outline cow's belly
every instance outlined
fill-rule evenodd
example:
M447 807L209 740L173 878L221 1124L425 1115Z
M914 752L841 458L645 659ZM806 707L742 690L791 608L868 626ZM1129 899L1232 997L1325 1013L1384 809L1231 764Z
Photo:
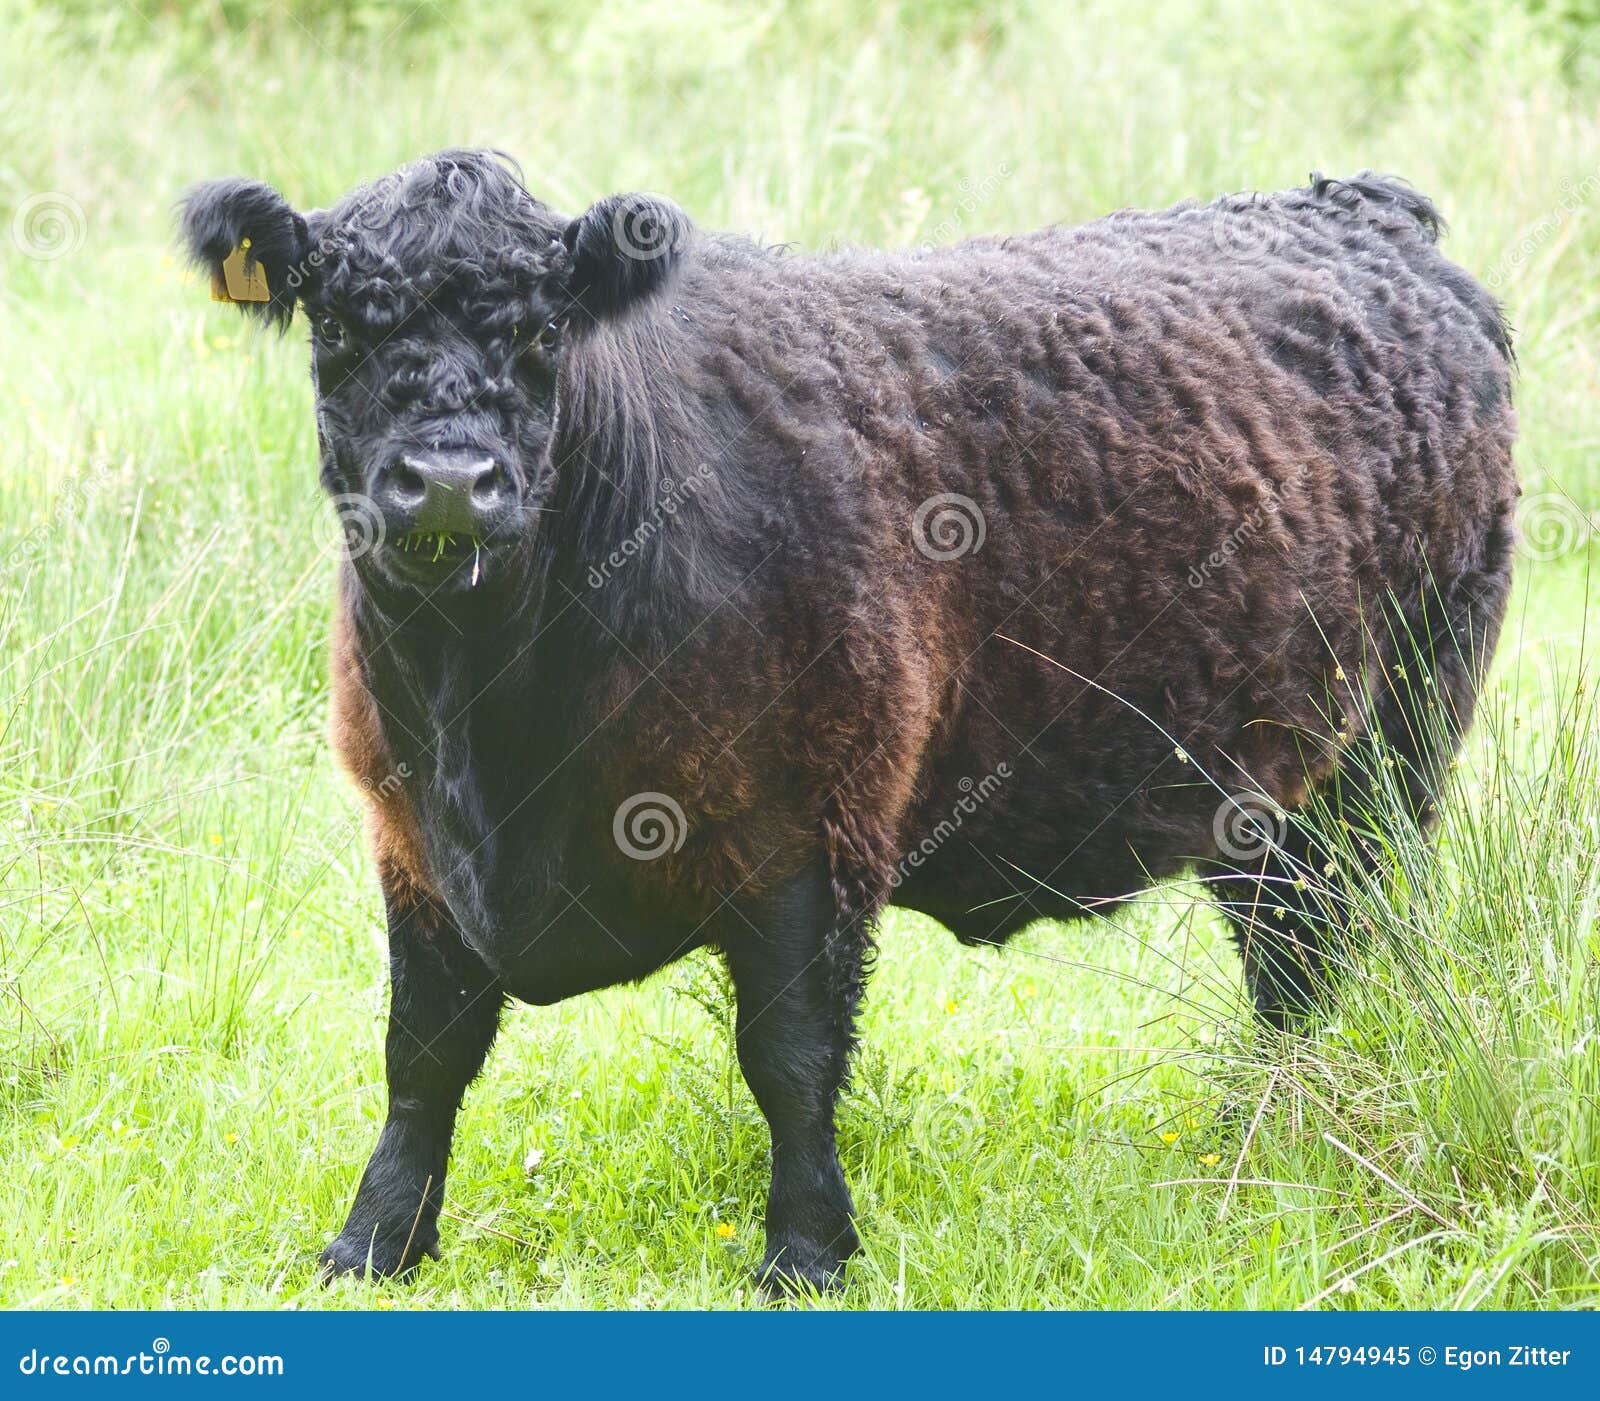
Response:
M572 904L552 917L510 923L492 931L474 930L467 939L493 971L510 996L532 1005L548 1005L588 992L645 978L705 943L704 934L691 925L664 924L614 928L582 905Z

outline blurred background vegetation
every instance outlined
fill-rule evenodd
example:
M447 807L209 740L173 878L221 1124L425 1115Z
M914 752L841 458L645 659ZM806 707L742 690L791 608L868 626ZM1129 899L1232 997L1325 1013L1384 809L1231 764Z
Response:
M660 3L0 0L0 1172L27 1187L0 1219L0 1302L42 1304L731 1303L757 1257L766 1139L727 1050L725 1001L707 967L516 1019L464 1118L447 1260L411 1294L314 1290L307 1262L337 1226L381 1109L382 921L352 798L333 774L322 736L334 529L319 494L303 337L252 334L173 260L172 203L191 181L228 172L269 180L302 209L445 144L493 144L519 158L533 193L572 213L612 189L664 190L703 223L808 246L924 244L1373 167L1411 179L1451 220L1446 252L1498 292L1518 333L1521 473L1538 516L1487 708L1442 845L1443 870L1369 895L1388 943L1338 1023L1289 1057L1251 1043L1231 950L1212 916L1174 887L1107 925L1041 931L1003 960L975 957L923 921L892 915L843 1137L868 1229L856 1303L1166 1306L1593 1304L1600 1248L1597 738L1587 642L1600 488L1600 0L979 0ZM1261 1115L1242 1148L1211 1110L1226 1095Z
M133 305L147 293L176 194L199 175L238 171L269 180L305 207L330 200L352 184L445 144L497 144L522 160L534 193L574 211L611 188L661 188L704 222L813 246L836 241L906 243L1090 217L1109 208L1301 182L1313 167L1332 174L1370 167L1402 174L1434 197L1453 223L1450 255L1490 281L1509 304L1528 369L1526 460L1593 506L1600 494L1591 459L1598 411L1592 339L1571 334L1596 311L1594 198L1600 185L1600 0L1361 0L1339 6L1220 0L1171 5L1139 0L944 0L876 5L834 0L794 6L700 0L665 5L554 0L355 4L227 0L212 4L0 1L0 220L38 191L60 191L82 211L84 254L51 262L7 260L5 294Z

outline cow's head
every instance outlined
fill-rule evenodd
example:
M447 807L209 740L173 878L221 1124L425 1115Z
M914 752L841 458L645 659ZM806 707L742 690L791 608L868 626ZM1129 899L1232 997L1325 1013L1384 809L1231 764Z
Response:
M191 190L181 208L188 251L211 276L216 294L284 328L299 307L309 322L323 482L361 548L351 552L365 583L383 592L464 593L514 573L553 479L552 451L563 357L594 325L627 312L667 282L689 234L688 220L670 201L647 195L612 195L576 219L564 218L528 194L514 165L494 152L446 151L357 189L329 209L299 214L273 188L241 179L212 180Z

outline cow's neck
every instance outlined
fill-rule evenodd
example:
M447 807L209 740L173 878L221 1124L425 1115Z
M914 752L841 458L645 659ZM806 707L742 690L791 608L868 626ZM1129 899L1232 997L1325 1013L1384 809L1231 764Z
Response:
M737 583L724 542L747 531L726 477L731 468L723 442L709 421L707 406L680 377L662 314L645 313L596 329L575 346L560 382L553 460L556 484L542 528L548 529L551 568L545 588L545 604L551 614L576 604L606 638L623 643L629 655L654 662L664 647L674 647Z
M369 688L380 701L380 719L391 755L413 775L415 797L428 809L423 827L441 848L428 854L435 869L450 870L470 855L479 869L492 867L495 847L506 816L504 775L518 767L520 737L504 694L517 669L517 659L503 655L514 634L508 629L485 635L463 634L441 617L399 624L369 598L357 600L357 618Z

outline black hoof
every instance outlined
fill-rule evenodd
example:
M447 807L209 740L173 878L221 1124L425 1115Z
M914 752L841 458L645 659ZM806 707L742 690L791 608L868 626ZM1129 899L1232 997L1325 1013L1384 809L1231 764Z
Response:
M412 1276L423 1258L440 1258L437 1241L418 1242L413 1239L408 1250L404 1237L397 1240L384 1238L356 1240L341 1234L318 1256L318 1274L325 1286L335 1278L345 1276L406 1279Z
M757 1286L768 1302L794 1302L816 1297L835 1295L844 1288L848 1262L841 1254L832 1250L790 1245L776 1251L770 1251L756 1275Z

